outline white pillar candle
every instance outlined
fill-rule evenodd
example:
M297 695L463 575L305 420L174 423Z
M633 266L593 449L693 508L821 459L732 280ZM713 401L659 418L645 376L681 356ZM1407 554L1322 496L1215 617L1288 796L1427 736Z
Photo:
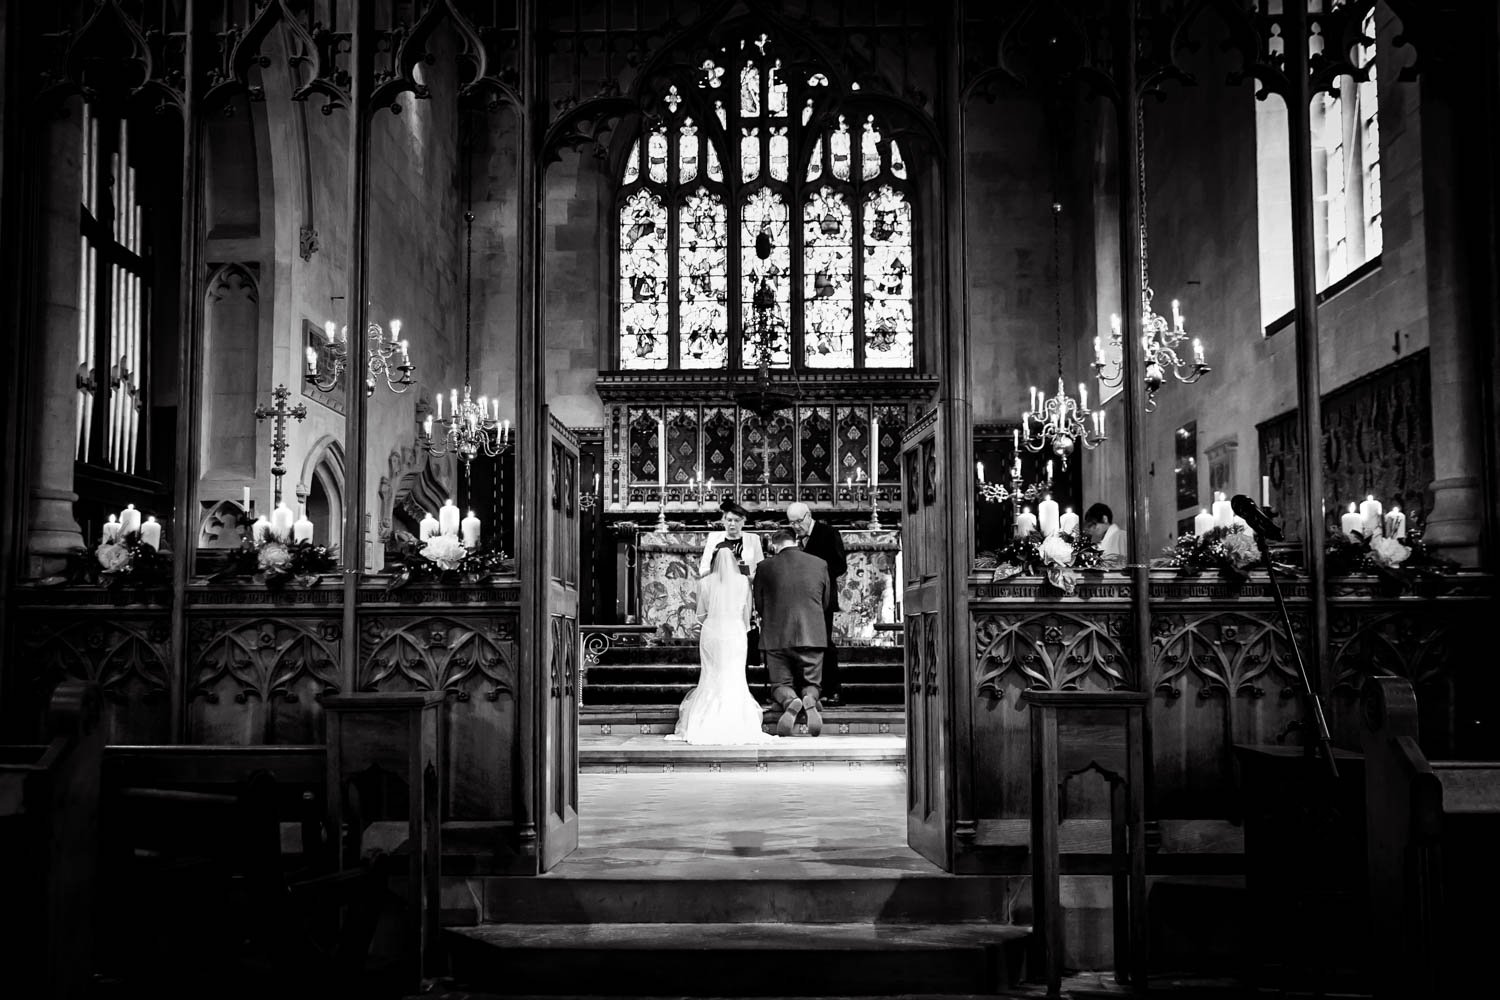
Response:
M658 474L661 503L665 503L666 498L667 466L667 455L666 432L664 421L658 417L657 421L658 433Z
M1398 506L1393 505L1391 509L1385 516L1384 530L1387 537L1398 540L1403 540L1406 536L1406 519L1404 514Z
M872 502L878 493L880 460L879 455L879 423L878 418L872 418L871 441L871 450L870 459L872 464L871 477Z
M1038 514L1038 523L1043 537L1050 537L1058 533L1059 525L1059 504L1048 496L1039 503L1037 508Z
M1355 533L1362 533L1364 529L1364 523L1362 518L1356 511L1356 503L1350 502L1346 512L1342 515L1340 529L1344 534L1352 539Z
M111 514L107 520L103 527L103 542L110 543L117 541L121 532L121 527L115 515Z
M311 542L313 538L314 527L311 521L307 518L305 505L302 505L298 518L293 525L293 538L295 542Z
M1270 477L1264 474L1261 478L1261 505L1264 507L1270 507Z
M1023 508L1021 513L1017 514L1015 521L1015 532L1017 537L1026 537L1036 530L1037 524L1037 517L1027 508Z
M294 512L284 503L278 505L271 515L270 529L272 537L278 541L285 542L291 539L295 520Z
M159 550L161 531L161 526L153 517L149 517L141 526L140 531L142 544L146 545Z
M447 536L457 535L460 529L461 515L454 501L450 497L439 511L440 534Z
M1229 527L1233 522L1233 513L1231 505L1222 492L1215 492L1212 507L1215 525L1219 527Z
M461 522L461 531L462 543L465 548L473 549L478 545L481 526L481 520L470 510L467 515Z
M1359 512L1364 525L1363 532L1367 538L1373 538L1381 533L1383 508L1382 504L1371 495L1367 495L1367 499L1360 504Z
M250 495L250 487L244 486L242 493L242 510L248 513L250 509L251 500Z
M253 522L251 527L253 544L260 545L265 541L269 528L269 522L265 516L261 515Z
M1073 533L1077 531L1079 523L1079 518L1077 514L1073 512L1071 508L1066 508L1060 517L1059 522L1059 530L1064 533Z
M119 520L121 533L127 535L139 531L141 524L141 514L132 504L128 504L125 510L121 512Z
M440 535L440 526L437 518L428 512L424 512L424 515L419 524L419 540L426 540Z
M1208 508L1202 508L1199 514L1194 517L1194 533L1201 537L1212 531L1215 526L1215 520L1213 515Z

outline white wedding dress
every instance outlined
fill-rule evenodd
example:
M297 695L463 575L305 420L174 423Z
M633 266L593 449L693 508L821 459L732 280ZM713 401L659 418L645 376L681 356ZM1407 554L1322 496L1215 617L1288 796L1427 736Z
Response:
M698 611L704 617L700 633L700 672L698 684L681 702L674 734L666 738L698 745L739 745L774 741L776 737L762 731L763 710L749 692L746 669L747 633L750 619L749 579L737 572L721 582L716 573L705 577L699 583Z

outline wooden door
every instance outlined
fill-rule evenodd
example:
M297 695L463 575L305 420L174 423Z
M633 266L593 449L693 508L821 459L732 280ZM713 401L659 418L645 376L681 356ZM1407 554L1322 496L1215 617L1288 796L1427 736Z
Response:
M948 561L954 556L945 533L946 484L941 469L941 433L935 410L918 420L904 435L901 454L904 511L902 520L904 659L906 675L908 845L945 870L952 870L952 823L949 795L951 744L949 689L958 671L950 661L952 619L946 596Z
M550 494L542 508L546 522L538 565L545 568L546 632L542 639L542 657L537 697L540 704L540 864L546 871L578 847L578 624L580 556L579 494L580 450L576 436L544 409L549 430L546 446L546 475L542 480Z

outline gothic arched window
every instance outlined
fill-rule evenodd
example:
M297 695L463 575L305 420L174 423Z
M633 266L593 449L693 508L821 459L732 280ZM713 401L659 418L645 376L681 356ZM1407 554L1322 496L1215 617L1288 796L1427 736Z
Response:
M765 36L718 62L704 61L691 95L670 87L659 118L648 123L629 149L618 195L619 367L624 370L757 368L764 350L772 366L835 369L914 367L913 212L907 165L899 147L874 116L845 116L832 106L827 77L820 73L793 77Z

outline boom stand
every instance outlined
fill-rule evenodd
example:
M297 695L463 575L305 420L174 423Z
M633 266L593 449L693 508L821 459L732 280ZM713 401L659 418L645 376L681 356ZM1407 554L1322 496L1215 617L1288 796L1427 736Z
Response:
M1312 684L1293 630L1291 619L1276 575L1275 564L1269 549L1269 543L1262 533L1256 532L1255 536L1266 567L1274 598L1286 632L1287 641L1293 652L1299 679L1304 691L1304 709L1314 726L1317 747L1326 762L1330 777L1336 780L1339 775L1331 743L1330 732L1319 696ZM1309 755L1314 751L1313 742L1309 741L1304 744Z

